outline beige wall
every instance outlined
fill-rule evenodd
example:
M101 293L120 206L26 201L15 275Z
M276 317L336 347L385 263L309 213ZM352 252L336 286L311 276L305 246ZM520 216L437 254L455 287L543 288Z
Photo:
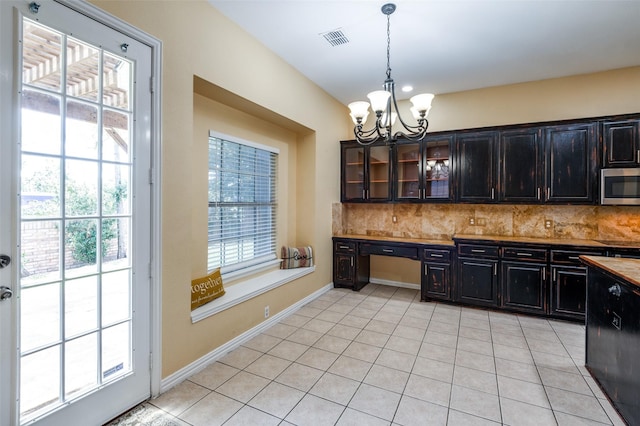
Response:
M163 117L162 162L162 322L162 376L166 377L262 321L261 311L267 303L274 314L331 281L332 204L339 200L339 140L352 137L345 108L220 14L204 0L150 2L140 1L90 0L96 5L163 41L162 110ZM202 132L211 126L218 126L242 137L266 137L268 142L281 146L288 158L285 166L289 177L295 176L296 183L279 183L288 187L286 220L279 232L279 242L313 244L317 267L316 273L195 324L190 324L188 283L204 271L206 261L201 233L206 233L205 218L206 201L201 178L205 172L201 154L205 150ZM431 131L633 112L640 111L640 67L618 71L436 96L430 116Z
M339 141L349 132L346 108L340 104L224 17L205 1L167 1L150 3L143 1L93 1L97 6L160 39L163 43L162 108L162 351L162 376L166 377L263 321L263 307L268 304L273 315L331 282L331 204L339 199ZM280 147L283 158L279 185L282 217L278 224L278 243L313 245L317 272L192 325L190 320L189 285L191 280L206 272L206 157L207 131L214 126L218 131Z

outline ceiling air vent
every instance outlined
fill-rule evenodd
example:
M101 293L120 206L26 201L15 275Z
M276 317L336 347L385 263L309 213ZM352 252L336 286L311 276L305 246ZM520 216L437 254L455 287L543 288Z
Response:
M321 34L330 45L335 46L339 46L337 45L347 44L349 41L345 34L339 29L329 31Z

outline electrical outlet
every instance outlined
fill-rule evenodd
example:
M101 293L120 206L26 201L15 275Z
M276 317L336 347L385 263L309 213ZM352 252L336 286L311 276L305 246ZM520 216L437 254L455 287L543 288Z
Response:
M392 216L392 221L393 223L397 223L397 216L395 215Z
M476 224L475 219L474 217L470 217L469 220L469 225L475 226L474 225Z
M265 319L269 317L270 312L269 311L269 306L265 306L264 311L264 317Z
M544 224L545 228L548 229L552 228L553 224L553 221L550 219L545 219Z
M478 226L486 226L486 218L477 218L476 222Z

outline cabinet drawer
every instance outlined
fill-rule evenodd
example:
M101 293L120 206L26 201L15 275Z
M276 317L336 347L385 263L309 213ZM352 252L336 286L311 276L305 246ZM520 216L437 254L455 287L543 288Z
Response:
M558 264L577 265L583 265L579 258L580 254L581 255L605 256L605 252L596 250L592 251L586 250L557 250L551 249L551 263Z
M508 259L514 259L526 261L546 262L548 257L546 249L534 249L530 248L510 247L503 247L503 258Z
M423 253L423 257L425 261L450 262L451 256L451 252L448 250L428 249L424 249Z
M345 241L334 241L334 252L337 253L355 253L356 249L356 244L355 242Z
M496 246L491 246L468 244L458 244L458 251L459 255L464 256L473 256L482 257L499 258L499 248Z
M383 255L390 256L405 257L413 259L418 259L418 249L414 247L405 247L389 245L379 244L374 244L362 243L360 247L360 253L363 255Z

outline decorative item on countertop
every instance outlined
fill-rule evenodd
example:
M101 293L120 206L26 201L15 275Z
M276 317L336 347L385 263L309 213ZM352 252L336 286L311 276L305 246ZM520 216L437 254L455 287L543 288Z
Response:
M292 247L282 246L281 255L282 260L281 265L281 269L288 269L313 266L313 255L311 246L297 247Z
M220 268L216 268L213 272L204 277L192 280L191 283L191 311L222 296L225 294L221 275Z

